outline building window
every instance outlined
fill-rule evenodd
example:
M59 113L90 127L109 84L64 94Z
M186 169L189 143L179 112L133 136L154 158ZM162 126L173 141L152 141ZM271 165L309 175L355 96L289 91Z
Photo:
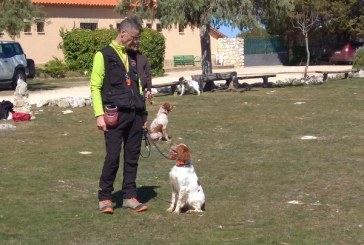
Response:
M31 33L31 23L29 22L25 22L24 25L24 32L27 33Z
M146 29L147 28L151 29L152 28L152 24L151 23L147 23L146 25Z
M44 33L44 22L36 22L36 25L37 33Z
M158 32L162 32L162 27L160 23L159 23L157 24L156 25L156 29Z
M180 34L183 33L184 33L184 27L181 25L179 25L178 28L178 30Z
M96 23L82 23L81 21L80 26L80 28L83 29L96 30L98 26L98 24Z

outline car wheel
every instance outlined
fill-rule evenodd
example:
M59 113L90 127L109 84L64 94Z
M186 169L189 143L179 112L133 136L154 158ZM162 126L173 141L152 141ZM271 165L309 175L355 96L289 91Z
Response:
M11 84L13 89L15 89L16 88L18 79L22 79L25 83L26 82L26 78L25 73L23 70L17 69L19 70L16 70L12 80L12 83Z
M32 78L31 79L35 77L36 72L35 69L35 65L34 60L30 59L27 59L27 67L29 71L29 73L28 78Z

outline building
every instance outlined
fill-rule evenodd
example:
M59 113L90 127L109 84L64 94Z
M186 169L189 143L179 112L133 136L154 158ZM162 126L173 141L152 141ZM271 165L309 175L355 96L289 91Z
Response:
M63 53L59 46L62 41L60 34L60 30L70 30L74 28L92 29L111 28L116 28L118 23L122 21L125 16L118 14L114 10L119 0L32 0L33 3L41 5L43 10L46 14L46 20L27 25L24 31L19 37L16 37L16 41L20 42L24 50L28 57L33 59L37 65L46 63L56 57L63 60ZM152 22L144 22L142 26L154 29L162 33L166 39L166 44L165 57L166 63L171 63L174 55L190 55L201 56L200 39L199 28L191 29L190 27L182 28L176 26L169 30L161 28L160 24L156 20ZM217 39L226 36L217 30L213 29L210 33L211 37L211 50L212 54L216 53L217 47ZM0 34L0 40L8 40L11 38L5 33Z

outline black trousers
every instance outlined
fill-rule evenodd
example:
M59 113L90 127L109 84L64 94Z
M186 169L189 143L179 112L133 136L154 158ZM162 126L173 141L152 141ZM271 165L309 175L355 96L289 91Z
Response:
M104 133L106 148L106 155L102 172L100 179L98 196L99 200L111 200L111 195L114 189L114 183L118 169L119 169L121 148L123 143L123 175L122 190L124 199L128 199L137 196L136 184L136 180L141 144L142 116L133 110L124 110L119 112L119 122L117 127L112 129L108 129L108 131Z

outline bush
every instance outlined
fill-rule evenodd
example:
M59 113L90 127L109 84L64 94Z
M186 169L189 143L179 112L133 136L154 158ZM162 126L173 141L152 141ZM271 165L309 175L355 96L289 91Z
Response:
M164 62L165 46L165 40L164 36L160 33L154 30L147 28L146 27L143 31L141 36L140 47L141 52L147 57L149 62L151 66L152 74L154 76L160 76L164 74L164 70L163 66Z
M84 71L91 71L92 67L93 57L96 52L100 50L107 45L114 39L117 34L116 30L102 29L96 30L94 31L82 29L75 29L71 31L61 31L61 36L63 39L62 47L66 63L67 63L70 70L77 71L81 70Z
M52 77L54 78L58 78L65 77L65 75L68 70L68 68L66 64L64 63L59 59L55 57L54 58L54 59L46 63L44 69L44 73L48 74Z
M353 63L353 67L354 69L358 69L359 70L364 69L364 47L359 47L361 48L358 48L355 54L354 60Z
M101 29L93 31L81 29L75 29L71 31L64 31L62 30L60 34L63 40L61 47L65 56L65 60L70 70L77 71L91 71L92 69L93 57L96 52L99 51L117 37L117 31L114 29ZM150 63L153 75L163 75L164 71L163 67L165 48L165 39L163 35L156 31L145 28L141 36L140 45L141 51L146 55Z

